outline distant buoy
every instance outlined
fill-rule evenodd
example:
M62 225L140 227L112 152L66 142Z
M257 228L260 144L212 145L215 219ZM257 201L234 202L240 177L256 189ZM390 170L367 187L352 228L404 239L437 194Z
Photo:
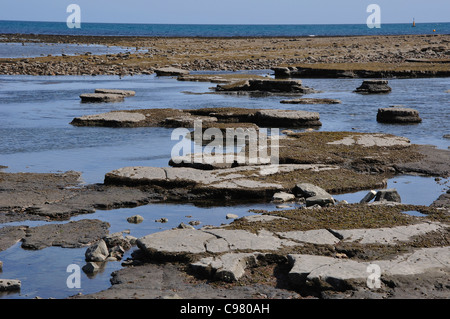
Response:
M433 29L433 32L436 32L436 29Z

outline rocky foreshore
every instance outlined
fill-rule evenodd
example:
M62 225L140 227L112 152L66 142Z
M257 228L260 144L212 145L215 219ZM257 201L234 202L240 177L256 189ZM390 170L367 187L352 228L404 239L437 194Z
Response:
M269 298L448 298L450 286L450 197L448 191L429 206L405 204L396 189L386 189L388 179L405 173L445 179L450 176L449 152L429 145L414 145L405 137L379 133L313 131L322 125L319 113L299 110L225 108L121 110L73 118L73 126L193 128L199 120L205 126L186 135L198 143L194 136L212 127L223 133L228 129L243 128L250 136L243 144L264 138L268 142L263 151L277 143L278 156L267 156L267 161L253 161L249 147L233 156L233 161L217 161L217 154L198 158L191 154L178 158L168 158L166 167L119 167L105 174L103 183L87 185L81 183L82 173L71 171L57 174L17 173L0 172L0 223L8 225L0 228L0 252L20 242L23 249L39 250L55 247L85 249L85 265L82 269L88 275L96 275L110 261L121 261L123 268L112 274L110 289L87 295L79 294L70 298ZM51 56L25 59L0 59L0 75L116 75L153 74L176 77L181 81L205 81L217 83L211 94L261 94L302 95L316 91L303 86L300 80L276 79L239 73L221 74L191 74L196 70L274 70L276 77L316 76L339 77L408 77L449 75L449 35L416 36L309 38L260 38L240 39L88 37L16 35L1 35L0 42L35 41L132 46L148 52L133 54L128 52L112 55ZM250 210L248 216L226 215L233 221L227 225L200 227L198 222L135 238L126 234L126 230L110 234L111 224L88 217L96 211L148 205L154 203L180 203L214 207L233 204L275 203L278 211ZM421 121L417 111L406 108L379 108L378 121L408 123ZM135 92L100 89L79 97L86 102L115 99L121 101ZM364 93L390 92L387 80L375 80L361 84ZM357 204L336 200L336 195L360 190L368 192ZM282 101L294 104L339 104L339 99L300 99ZM25 282L0 279L0 291L18 291ZM261 135L262 128L284 128L278 139ZM135 215L126 217L128 223L143 223L143 217ZM45 221L50 223L36 226L20 226L27 221ZM124 253L131 250L131 257L123 260ZM166 223L168 218L162 217L154 222ZM85 215L83 219L70 221L78 215ZM208 141L201 135L202 146Z
M203 70L231 71L244 70L262 70L277 67L302 67L304 73L309 67L312 71L301 75L307 77L316 75L332 77L418 77L449 76L449 55L448 44L450 40L449 35L419 35L358 37L278 38L156 38L134 37L95 37L73 36L1 35L2 42L18 42L23 43L39 41L50 43L79 43L124 46L148 51L144 53L131 53L124 49L124 53L96 56L88 54L77 56L51 56L32 58L0 59L0 74L15 75L117 75L122 76L142 74L154 74L158 69L169 67L192 71Z
M72 171L62 174L0 173L0 223L31 220L63 221L80 214L90 214L99 209L139 206L159 202L186 202L217 205L231 199L235 202L269 202L285 203L285 209L271 212L255 210L251 216L229 216L235 220L226 226L196 228L180 224L178 228L138 238L109 233L110 224L87 218L77 221L32 227L13 226L0 229L0 250L4 250L21 240L23 248L35 250L56 246L68 248L86 247L86 263L82 270L91 275L101 270L107 261L123 259L124 252L133 248L132 258L121 261L125 268L112 274L112 288L90 295L78 295L73 298L129 298L133 297L148 298L174 297L173 287L177 286L177 296L183 298L211 297L252 298L263 295L267 298L341 297L360 298L418 297L418 292L414 288L420 286L423 298L438 298L448 293L447 286L437 286L449 273L449 197L441 196L431 207L403 204L395 190L384 190L384 179L396 173L420 171L434 176L449 177L448 151L410 144L407 139L390 135L347 132L312 132L300 133L286 132L287 137L280 139L280 158L285 163L272 170L264 165L209 169L186 167L170 167L164 168L136 167L122 168L106 174L104 184L79 185L81 174ZM379 189L369 193L358 205L336 201L332 196L351 189ZM374 289L367 286L367 268L374 264L382 269L380 288ZM20 283L5 282L5 286L20 290ZM404 212L418 211L426 217L413 217ZM302 204L300 208L289 207L293 202ZM146 290L135 290L137 282ZM149 275L150 282L138 279ZM284 283L280 286L274 283L281 278ZM168 283L161 278L171 278Z

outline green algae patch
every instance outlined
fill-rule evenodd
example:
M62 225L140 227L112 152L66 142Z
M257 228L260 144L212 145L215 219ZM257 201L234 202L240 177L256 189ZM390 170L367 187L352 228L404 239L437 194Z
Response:
M288 138L280 139L280 164L335 164L360 171L368 171L381 172L398 163L417 162L421 160L423 156L417 149L416 145L394 144L387 146L377 146L379 145L368 146L357 143L357 139L375 136L378 134L348 132L307 132L303 133L292 133L288 134ZM356 142L350 145L337 142L352 139ZM392 139L396 139L394 135L383 134L381 138Z
M267 215L282 217L284 219L276 219L269 222L250 222L243 218L237 220L225 227L231 229L241 229L253 232L257 232L263 229L273 232L300 231L304 231L322 229L333 229L337 230L350 229L366 229L381 228L410 225L420 223L426 220L431 220L445 222L449 222L448 217L444 217L445 214L436 209L425 206L409 205L378 205L356 204L347 204L315 209L308 209L302 208L290 210L273 211L271 212L254 210L251 212ZM403 213L411 210L416 210L430 217L415 217Z
M347 169L337 168L339 169L334 169L319 171L309 169L307 170L297 170L292 172L280 173L267 176L252 177L252 179L269 183L280 183L287 189L293 189L297 183L309 183L321 187L331 194L341 194L347 192L357 191L361 190L382 188L386 186L387 175L371 175L357 172Z

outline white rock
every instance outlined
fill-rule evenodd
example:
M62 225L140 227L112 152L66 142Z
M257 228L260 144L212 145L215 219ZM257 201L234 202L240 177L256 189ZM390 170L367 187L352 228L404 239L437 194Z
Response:
M274 194L272 200L278 202L284 202L291 201L295 199L295 195L284 192L279 192Z
M20 280L4 279L0 279L0 291L15 291L20 290L21 286L21 282Z

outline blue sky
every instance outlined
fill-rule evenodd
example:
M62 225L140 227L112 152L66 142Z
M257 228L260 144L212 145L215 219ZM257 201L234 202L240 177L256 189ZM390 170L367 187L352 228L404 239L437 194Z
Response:
M365 24L369 13L365 13L368 5L373 3L380 5L382 23L410 23L414 17L417 22L450 22L450 0L308 0L200 0L91 0L1 0L0 20L54 21L65 22L69 14L65 11L68 5L73 3L80 5L82 22L135 23L165 23L210 24L339 24L343 23L356 24Z

